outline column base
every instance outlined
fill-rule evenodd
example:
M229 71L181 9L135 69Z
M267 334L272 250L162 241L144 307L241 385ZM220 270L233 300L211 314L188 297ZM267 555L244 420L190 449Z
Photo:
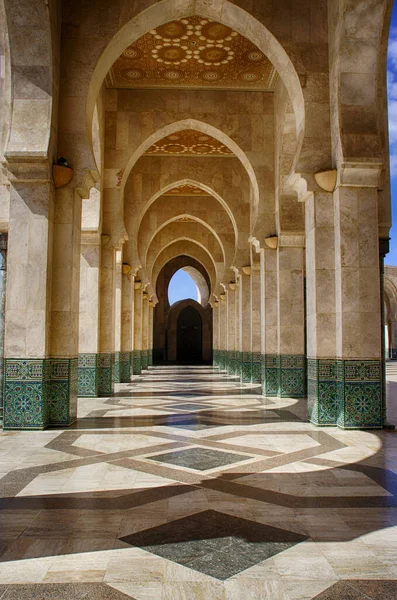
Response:
M309 421L318 426L332 426L337 424L337 415L338 411L337 402L337 359L319 359L307 358L308 384L308 411Z
M98 353L81 353L78 358L78 397L98 397L98 388L99 384L98 379Z
M131 358L131 353L129 352L120 352L120 382L123 383L128 383L130 382Z
M75 422L77 418L78 377L78 357L71 358L53 358L49 359L50 378L49 381L49 426L68 426Z
M252 353L252 362L251 379L252 383L254 383L260 385L261 383L261 355L262 354L254 352L256 353Z
M146 370L148 367L148 351L146 350L141 350L141 368L142 370Z
M77 358L14 359L5 359L4 368L4 408L3 429L30 430L42 430L50 426L60 426L67 427L75 421L77 416Z
M113 374L114 362L114 358L113 353L98 353L98 396L109 396L113 395L114 391L114 381Z
M252 377L252 352L240 352L241 359L241 363L240 380L246 383L251 383Z
M308 359L308 400L309 418L312 423L318 426L337 426L343 429L382 429L382 376L381 361L375 360L312 359Z
M132 374L135 375L139 375L141 372L141 350L134 350L131 352L132 370Z
M306 358L302 355L284 355L268 354L262 356L262 394L269 397L288 397L299 398L306 397Z
M121 374L120 355L121 353L118 351L114 353L114 358L113 377L114 383L120 383L121 381Z
M337 398L338 410L337 425L344 429L382 429L382 364L380 360L339 360L337 362Z

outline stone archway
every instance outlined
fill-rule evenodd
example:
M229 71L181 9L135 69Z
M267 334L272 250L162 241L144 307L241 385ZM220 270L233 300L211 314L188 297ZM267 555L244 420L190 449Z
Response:
M177 341L178 317L185 307L193 307L199 314L202 324L201 343L201 358L196 357L195 362L199 361L210 362L212 358L212 306L208 303L199 303L191 299L185 299L175 303L171 307L168 298L168 287L171 279L178 270L188 267L195 269L197 273L201 275L208 289L208 295L211 290L211 281L205 267L195 258L185 255L179 255L168 261L159 272L156 282L156 294L158 301L154 309L153 324L153 363L177 362Z

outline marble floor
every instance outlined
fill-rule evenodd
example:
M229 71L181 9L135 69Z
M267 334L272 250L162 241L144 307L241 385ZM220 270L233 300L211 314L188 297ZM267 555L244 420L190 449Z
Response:
M307 600L388 600L397 598L397 434L392 431L343 431L336 428L317 428L306 422L306 400L265 398L256 389L209 367L162 367L150 369L129 384L119 384L113 398L79 399L79 420L68 430L0 433L0 599L5 600L127 600ZM397 375L390 374L388 386L392 415L397 403Z

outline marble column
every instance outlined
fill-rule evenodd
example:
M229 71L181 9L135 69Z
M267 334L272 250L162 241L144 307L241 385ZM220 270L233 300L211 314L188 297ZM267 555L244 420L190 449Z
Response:
M280 360L278 352L278 340L279 336L277 303L278 291L277 254L277 250L265 248L261 260L263 297L264 307L264 329L262 341L262 393L266 396L273 397L278 395L279 391L279 374Z
M228 357L227 366L229 374L235 374L236 370L236 283L234 282L229 284L227 296L227 313L228 317L227 338L227 349Z
M54 189L51 180L50 165L44 161L40 163L13 163L9 164L11 182L7 264L8 268L6 297L4 358L4 429L43 429L48 426L50 418L49 387L49 365L51 306L51 265L54 201Z
M306 391L305 325L304 287L304 236L281 234L279 238L279 243L277 251L278 281L277 307L278 323L279 387L278 396L283 397L306 397Z
M335 243L334 220L334 201L332 193L316 192L307 197L305 209L306 249L306 291L307 339L307 371L308 375L307 384L309 420L315 424L321 426L336 425L337 419L337 372L336 351L336 306L335 283Z
M121 358L120 354L121 352L121 323L122 301L122 250L118 249L116 251L115 278L114 300L115 314L114 348L114 383L121 383L121 364L120 366Z
M153 300L149 300L148 319L148 366L153 366L153 327L154 307Z
M378 177L373 177L376 169L362 168L358 165L350 175L347 169L340 176L340 184L334 192L335 210L335 272L336 294L336 348L337 370L337 425L343 428L379 428L383 426L382 411L382 369L380 283L377 197ZM359 176L361 181L365 180L366 187L353 186Z
M251 381L254 383L261 384L261 331L262 327L261 310L261 274L260 263L255 263L252 265L251 276L251 330L251 356L252 362Z
M80 257L82 203L81 197L78 191L72 188L68 187L56 190L54 208L53 248L52 257L51 325L50 374L50 408L49 423L53 425L66 425L74 421L77 415L79 311Z
M132 359L132 375L138 375L141 373L142 365L142 324L143 302L142 284L140 280L135 279L134 284L134 341Z
M214 301L212 305L213 309L213 366L218 367L219 365L219 301Z
M141 366L143 370L147 369L148 365L148 344L149 310L149 295L145 290L142 295L142 343Z
M98 361L99 339L99 283L100 279L101 237L98 232L82 231L81 240L80 265L80 302L79 325L79 348L78 371L78 395L82 397L98 397Z
M227 337L226 335L227 327L227 296L225 292L220 294L219 317L219 366L221 370L225 370L226 366Z
M125 383L130 382L131 369L132 367L131 360L133 348L134 330L134 281L135 279L131 273L131 268L129 264L123 263L122 268L122 301L121 324L121 342L120 365L120 382Z
M116 251L109 235L102 234L101 239L101 261L100 284L100 350L98 358L99 396L109 396L113 394L114 388L114 382L113 371L114 367L115 323L115 308L114 304L115 292L115 283Z
M240 280L241 292L240 290L241 308L241 366L240 377L242 382L251 382L252 374L252 322L251 299L251 266L242 267L242 272Z
M0 233L0 422L3 422L3 395L4 373L4 341L5 319L6 282L7 256L7 233Z

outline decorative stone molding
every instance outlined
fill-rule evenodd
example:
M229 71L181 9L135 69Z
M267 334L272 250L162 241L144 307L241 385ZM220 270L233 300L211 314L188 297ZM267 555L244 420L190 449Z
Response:
M247 266L242 267L242 271L246 276L247 274L247 276L251 274L251 265L247 265Z
M305 248L305 233L283 233L278 236L278 243L279 247L300 247Z
M82 230L81 233L81 244L84 245L96 245L101 244L101 234L99 231L89 230Z
M338 174L336 187L342 186L345 187L369 187L376 188L380 187L382 168L383 170L383 163L343 163L338 169Z

